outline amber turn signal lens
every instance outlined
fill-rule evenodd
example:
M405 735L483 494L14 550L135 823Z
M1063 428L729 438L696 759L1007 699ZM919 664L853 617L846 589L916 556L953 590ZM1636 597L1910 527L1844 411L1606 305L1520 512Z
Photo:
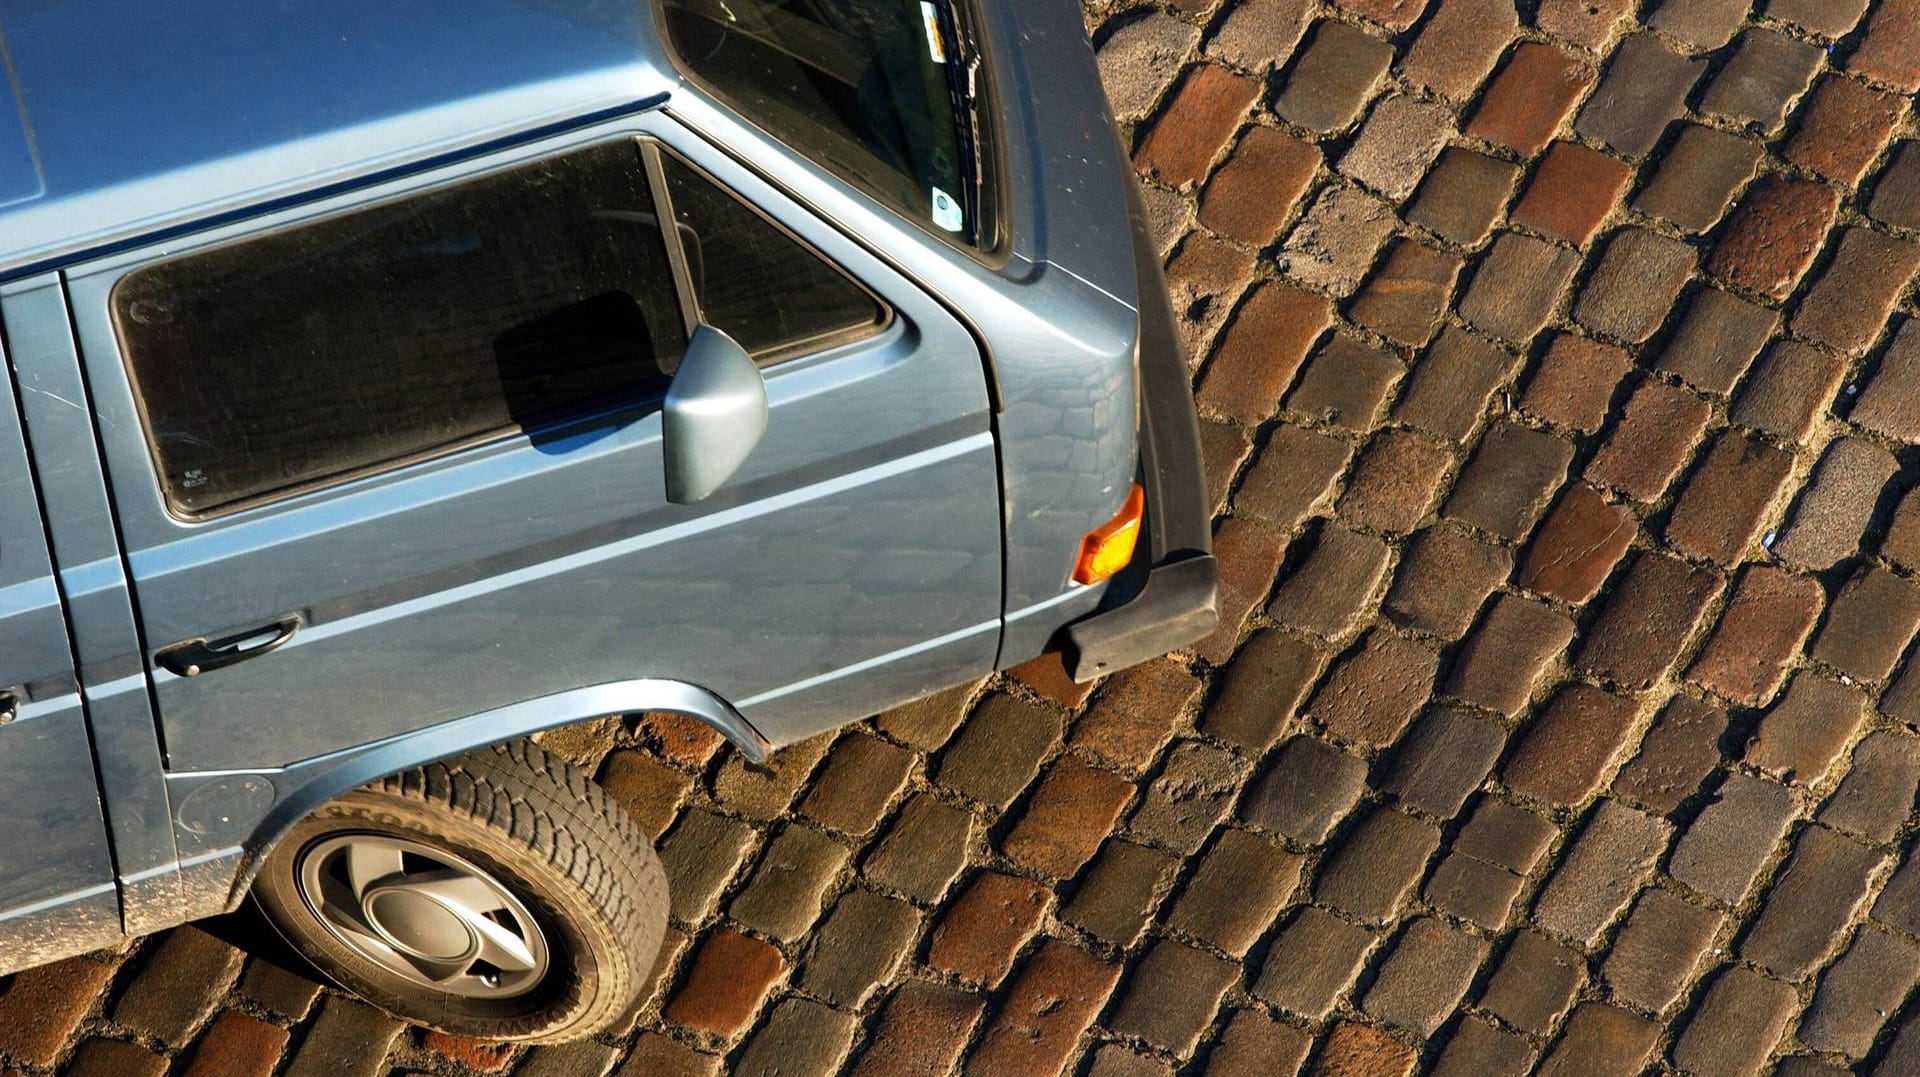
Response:
M1144 494L1140 485L1134 484L1120 511L1108 521L1084 536L1074 565L1073 580L1082 585L1095 583L1110 577L1129 563L1136 548L1144 506Z

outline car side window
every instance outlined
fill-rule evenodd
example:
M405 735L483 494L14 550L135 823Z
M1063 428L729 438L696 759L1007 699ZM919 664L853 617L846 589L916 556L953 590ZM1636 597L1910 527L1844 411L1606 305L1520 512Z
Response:
M766 364L807 346L885 325L887 308L850 278L695 170L664 153L678 222L671 238L660 229L660 195L649 176L650 144L623 139L135 269L115 285L110 306L165 497L174 513L198 518L431 456L517 429L535 432L597 414L615 415L662 397L691 331L687 315L699 307ZM696 292L683 304L676 275Z

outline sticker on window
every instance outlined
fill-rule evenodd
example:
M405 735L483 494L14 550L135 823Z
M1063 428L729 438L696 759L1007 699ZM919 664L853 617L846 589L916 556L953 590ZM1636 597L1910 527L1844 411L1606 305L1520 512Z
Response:
M938 187L933 187L931 191L932 220L937 227L950 232L960 232L964 226L964 210L957 200Z
M946 64L946 57L940 30L939 17L935 4L926 0L922 0L920 6L922 11L930 56L934 63Z

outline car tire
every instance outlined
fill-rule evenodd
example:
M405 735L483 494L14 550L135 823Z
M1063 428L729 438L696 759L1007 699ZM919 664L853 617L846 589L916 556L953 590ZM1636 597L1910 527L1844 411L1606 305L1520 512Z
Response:
M634 1006L660 949L668 908L666 876L652 846L625 811L584 773L526 741L514 741L393 775L331 801L294 826L264 862L252 891L265 916L298 952L337 983L400 1018L449 1033L481 1039L544 1042L571 1041L608 1029Z

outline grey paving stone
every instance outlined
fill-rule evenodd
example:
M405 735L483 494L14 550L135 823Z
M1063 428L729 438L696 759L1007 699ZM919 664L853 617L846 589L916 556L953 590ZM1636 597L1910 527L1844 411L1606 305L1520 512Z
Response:
M1252 993L1287 1011L1316 1021L1328 1013L1356 978L1368 952L1377 940L1373 933L1316 907L1303 908L1276 938Z
M863 874L879 886L901 892L918 902L936 903L963 869L975 842L977 823L971 811L942 802L927 791L910 799L862 867Z
M1536 922L1553 933L1583 946L1591 944L1622 910L1651 873L1673 830L1666 820L1648 816L1609 799L1602 801L1545 887L1533 910Z
M842 896L817 932L800 966L798 982L803 990L841 1008L860 1009L874 989L891 978L919 930L921 915L908 903L856 888Z
M1240 817L1262 828L1280 833L1310 846L1325 841L1335 823L1355 805L1364 788L1367 770L1365 762L1309 735L1288 739L1274 757L1267 771L1253 783L1239 810Z
M1787 532L1775 548L1779 556L1809 568L1825 570L1857 550L1860 537L1872 513L1881 488L1899 467L1897 461L1885 448L1864 439L1843 436L1830 444L1822 457L1809 488L1795 508Z
M1100 72L1116 120L1127 122L1143 118L1175 78L1200 38L1200 31L1186 23L1157 12L1125 24L1104 42L1097 53Z
M1920 978L1920 951L1910 942L1866 926L1859 931L1846 953L1822 975L1819 987L1799 1027L1798 1038L1814 1050L1838 1052L1856 1060L1868 1053L1882 1025L1898 1010L1903 999Z
M1516 932L1477 1005L1522 1030L1544 1036L1570 1008L1585 979L1586 959L1577 951L1528 929Z
M1171 890L1181 860L1169 853L1119 838L1108 840L1070 902L1060 911L1062 919L1117 947L1128 948L1138 940L1150 919Z
M1642 157L1652 150L1670 122L1683 114L1688 93L1706 68L1706 57L1689 58L1671 50L1654 35L1645 33L1627 36L1617 47L1598 87L1582 109L1574 128L1582 135L1602 142L1630 157Z
M1791 792L1781 784L1733 772L1715 794L1715 800L1691 823L1670 857L1668 872L1677 880L1728 905L1738 905L1762 867L1772 857L1797 811Z
M1156 941L1134 971L1128 987L1108 1025L1118 1034L1138 1037L1159 1048L1183 1057L1189 1055L1211 1022L1226 991L1239 976L1239 966L1168 938Z
M1661 0L1660 4L1648 21L1648 25L1671 35L1698 49L1714 50L1727 43L1736 29L1744 22L1752 5L1751 0Z
M1884 855L1817 824L1804 829L1795 841L1794 850L1759 917L1740 945L1741 954L1775 975L1798 982L1820 964L1867 895L1870 877L1884 860Z
M1871 732L1854 748L1851 770L1817 817L1822 823L1878 843L1892 841L1914 810L1916 789L1920 789L1920 738L1905 732Z
M1380 787L1414 809L1439 818L1451 818L1485 778L1504 745L1505 735L1499 727L1456 708L1441 706L1429 710L1413 727L1396 748L1393 763Z
M1404 95L1392 95L1378 103L1355 141L1339 161L1339 171L1364 185L1399 201L1410 195L1452 131L1453 113L1443 105Z
M1656 1013L1663 1012L1677 1000L1689 984L1725 918L1714 910L1690 903L1661 889L1649 889L1641 895L1606 959L1602 972L1616 997Z
M335 995L328 998L316 1022L301 1041L284 1077L376 1077L387 1072L386 1060L391 1046L405 1026L400 1021L369 1005L344 996Z
M835 1072L848 1053L859 1019L812 1000L788 997L777 1004L765 1024L752 1037L730 1073L735 1077L824 1077Z
M1474 327L1502 339L1515 342L1529 341L1545 324L1580 263L1578 252L1531 237L1506 232L1497 239L1491 252L1483 259L1457 308L1460 316Z
M771 841L746 889L733 898L729 910L732 917L749 927L781 940L792 941L808 929L819 915L821 899L849 858L848 848L826 834L806 826L789 824Z
M1346 23L1325 19L1314 28L1312 39L1287 76L1283 89L1273 105L1276 112L1289 121L1324 135L1342 129L1357 119L1364 104L1394 57L1392 46Z
M1741 33L1734 55L1710 83L1700 105L1706 113L1756 125L1764 134L1776 131L1784 120L1789 102L1806 91L1824 56L1820 48L1772 30L1754 27Z
M1611 237L1605 254L1582 291L1573 312L1578 322L1598 333L1634 344L1645 340L1662 324L1697 262L1697 252L1688 244L1644 228L1627 228Z
M1725 397L1732 390L1778 325L1778 313L1716 288L1705 288L1695 294L1682 321L1662 348L1656 369L1677 375L1694 388Z
M1716 980L1674 1047L1674 1060L1683 1070L1704 1075L1754 1073L1762 1066L1799 1004L1793 987L1744 968L1732 968Z
M1314 899L1363 920L1378 922L1390 917L1424 872L1427 861L1440 844L1439 828L1395 810L1382 808L1375 811L1333 851L1318 873L1314 888Z
M676 919L697 925L714 912L721 893L758 839L756 831L742 821L697 807L686 810L659 846L659 855L667 873L671 910Z
M1752 179L1765 151L1759 142L1717 129L1692 124L1686 125L1671 147L1650 165L1652 177L1632 202L1639 211L1668 220L1687 232L1702 233L1714 225L1728 209L1736 193Z
M1309 0L1238 0L1205 45L1207 52L1247 69L1260 70L1269 65L1284 63L1292 54L1304 31L1311 6Z

